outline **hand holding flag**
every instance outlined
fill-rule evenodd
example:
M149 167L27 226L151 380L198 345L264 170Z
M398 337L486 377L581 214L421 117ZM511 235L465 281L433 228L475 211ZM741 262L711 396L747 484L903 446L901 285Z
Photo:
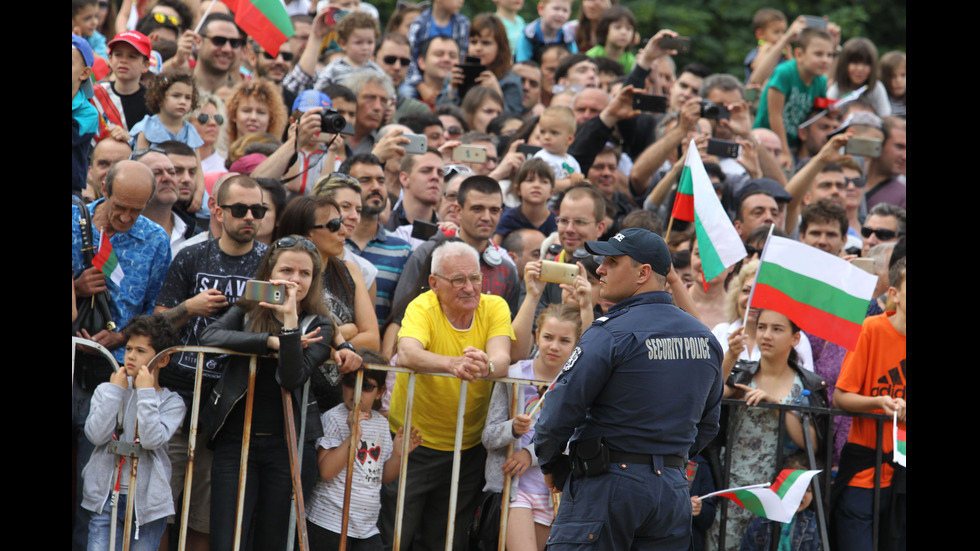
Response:
M812 478L822 470L800 470L784 469L771 485L761 484L728 489L701 496L701 499L717 496L729 498L740 506L759 516L783 523L789 523L797 512Z

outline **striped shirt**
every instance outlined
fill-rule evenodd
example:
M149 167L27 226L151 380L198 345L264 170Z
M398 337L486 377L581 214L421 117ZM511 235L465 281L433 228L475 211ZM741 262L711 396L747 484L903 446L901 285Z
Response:
M348 239L347 244L348 250L372 263L378 269L377 280L377 293L376 312L379 324L383 325L391 310L395 289L408 258L412 253L412 247L405 241L391 234L379 224L377 234L366 245L362 251L352 240Z

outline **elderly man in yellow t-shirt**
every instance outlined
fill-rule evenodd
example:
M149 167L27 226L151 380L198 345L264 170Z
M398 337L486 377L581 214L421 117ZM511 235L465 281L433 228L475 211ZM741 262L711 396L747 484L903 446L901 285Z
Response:
M411 424L420 429L424 442L409 458L401 541L403 546L412 545L414 549L444 549L446 535L457 412L461 382L468 382L462 441L461 463L455 521L454 548L462 547L479 498L486 453L480 444L492 387L490 379L505 374L510 363L510 344L514 337L509 308L502 297L481 294L482 275L477 251L461 241L452 240L440 244L433 252L429 283L431 290L420 295L407 307L398 337L398 364L423 372L451 374L453 378L420 376L416 380ZM403 426L408 376L399 373L393 392L389 416L392 432ZM380 528L387 544L392 541L394 527L396 483L385 489Z

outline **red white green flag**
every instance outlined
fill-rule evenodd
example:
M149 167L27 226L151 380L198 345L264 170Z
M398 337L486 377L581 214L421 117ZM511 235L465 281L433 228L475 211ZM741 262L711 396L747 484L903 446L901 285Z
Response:
M904 467L906 467L906 429L898 427L897 412L895 412L895 418L893 424L893 441L894 461Z
M800 470L784 469L771 485L762 484L728 489L701 496L701 499L717 496L727 497L740 506L759 516L783 523L789 523L797 512L812 478L822 471L818 470Z
M855 348L864 318L877 281L876 277L829 253L793 240L773 236L768 239L762 255L756 281L750 301L752 307L774 310L784 314L807 332L851 350Z
M97 268L109 279L119 286L124 276L123 271L114 252L111 244L104 231L100 235L100 243L98 251L93 260L93 266Z
M268 53L277 57L280 45L293 35L294 31L288 14L281 0L222 0L235 15L235 22Z
M743 243L716 194L708 176L694 141L689 145L672 214L674 218L694 222L706 289L709 281L713 279L747 255Z

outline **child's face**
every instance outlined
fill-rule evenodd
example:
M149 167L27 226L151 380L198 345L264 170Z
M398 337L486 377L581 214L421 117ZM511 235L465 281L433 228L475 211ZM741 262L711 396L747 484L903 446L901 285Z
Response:
M611 24L607 36L607 42L619 48L625 48L632 43L634 30L633 26L627 20L620 20Z
M610 0L583 0L582 6L582 10L584 18L595 22L600 18L603 11L611 6Z
M493 0L493 3L499 7L516 13L520 11L524 4L524 0Z
M125 43L117 43L110 52L109 57L109 65L117 80L128 81L138 80L149 68L149 60L137 51L132 45Z
M434 0L433 5L438 7L453 14L458 14L463 6L463 0Z
M151 372L153 367L149 362L156 356L156 352L153 347L149 336L139 335L134 335L126 342L124 361L127 375L135 377L141 366L147 365Z
M371 411L375 402L385 391L385 386L378 387L375 381L369 377L364 377L362 383L362 392L360 400L360 410L367 412ZM343 394L344 402L348 410L353 410L354 404L354 387L355 381L352 377L351 379L345 379L343 383Z
M493 119L501 115L503 111L502 106L496 101L488 98L477 110L473 116L473 122L471 130L478 130L481 132L486 132L486 128Z
M871 70L871 68L869 64L862 62L852 62L847 65L848 77L853 87L859 87L867 83Z
M168 88L160 111L173 118L181 118L191 110L193 90L191 86L183 82L176 82Z
M562 321L554 317L548 317L538 330L537 339L541 360L549 370L556 370L561 368L571 354L577 341L575 325L567 321Z
M797 49L797 61L801 68L812 76L817 76L826 74L832 61L832 47L830 42L821 38L814 38L810 42L807 48L804 50Z
M98 8L97 4L83 6L72 19L73 30L78 27L81 36L86 37L92 36L96 29L98 24Z
M90 70L86 65L82 53L72 47L72 97L74 97L78 92L83 81L90 76Z
M803 497L800 505L797 510L797 513L801 512L809 506L812 501L813 496L812 489L808 487Z
M550 32L555 32L570 19L571 11L571 2L566 0L550 0L546 5L538 4L538 12L541 19L542 26L547 28Z
M373 30L369 29L354 29L348 40L342 44L342 46L346 54L354 63L359 65L367 62L373 55L375 44L375 35Z
M566 155L567 149L574 139L574 134L566 126L563 122L555 117L543 116L540 120L539 125L541 146L550 153L562 156Z
M906 64L903 63L896 68L889 84L891 88L891 92L894 97L900 97L904 95L906 91Z
M485 66L489 66L496 60L498 53L498 46L495 40L492 32L488 29L484 29L478 36L471 33L468 55L480 58L480 63Z
M896 311L900 312L904 316L906 316L906 281L903 281L900 287L897 288L893 287L889 287L888 291L889 299L896 304Z
M518 186L517 193L522 202L530 206L535 206L545 204L552 193L554 185L552 181L544 176L536 174L529 174Z
M787 23L784 21L771 21L758 30L756 35L758 39L768 43L775 43L780 39L787 29Z

